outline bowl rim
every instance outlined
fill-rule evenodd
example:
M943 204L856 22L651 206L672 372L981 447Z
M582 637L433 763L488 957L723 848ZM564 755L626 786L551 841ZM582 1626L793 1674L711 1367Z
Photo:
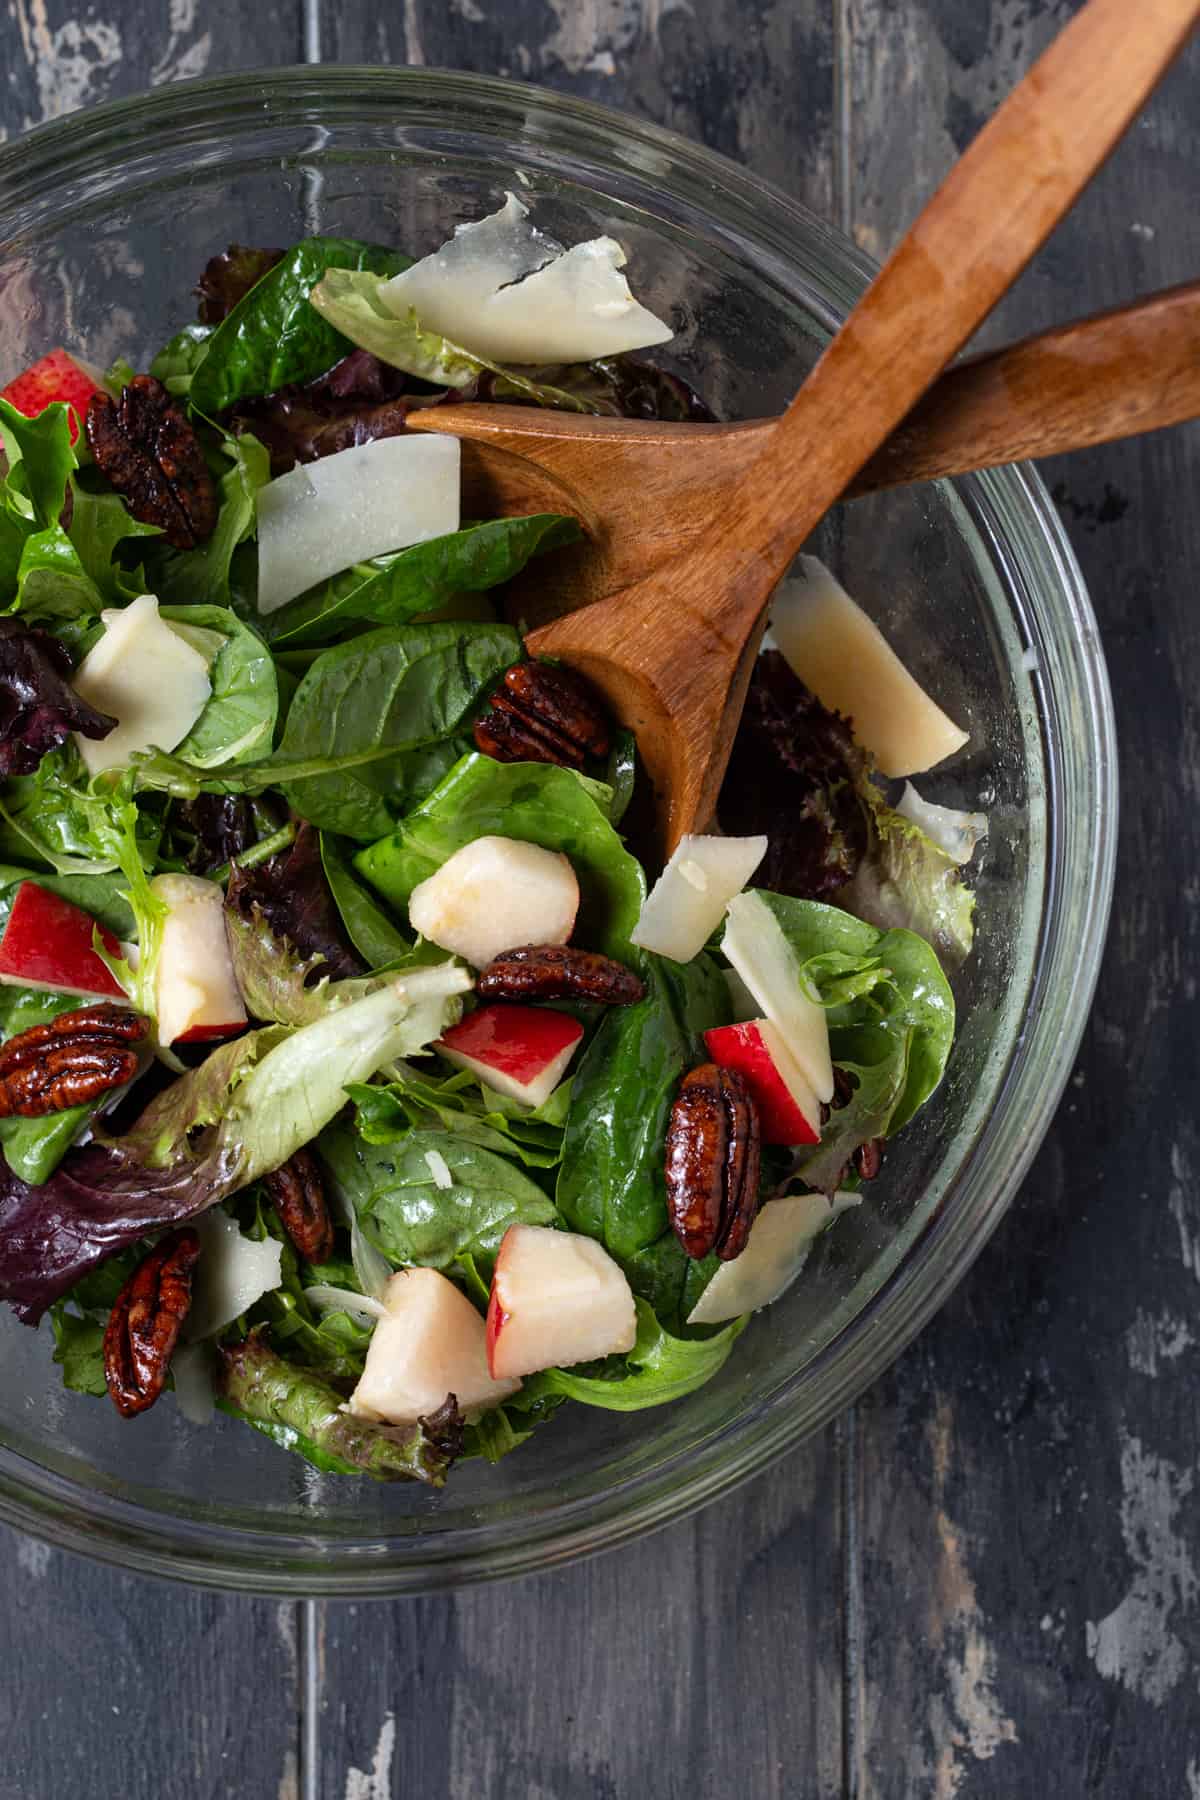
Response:
M215 1550L206 1529L106 1495L103 1518L88 1510L88 1490L0 1448L0 1520L64 1548L126 1568L206 1586L275 1595L365 1597L432 1591L551 1567L625 1543L722 1497L822 1428L889 1367L957 1285L996 1227L1033 1159L1060 1099L1085 1025L1099 970L1112 894L1116 858L1117 780L1115 721L1098 631L1081 571L1046 488L1032 467L1013 465L956 483L975 506L1023 527L1053 568L1057 648L1070 662L1082 712L1073 722L1086 741L1065 745L1087 781L1088 883L1075 879L1069 942L1054 904L1063 879L1063 847L1053 806L1041 930L1021 1041L1044 1047L1033 1084L1030 1055L1006 1073L1003 1095L1021 1089L1020 1137L1009 1143L1002 1176L976 1206L938 1211L900 1262L859 1314L872 1328L850 1357L844 1331L823 1347L804 1379L823 1366L827 1392L818 1417L799 1420L773 1398L708 1442L687 1469L638 1477L634 1505L625 1486L525 1522L503 1545L461 1550L456 1533L423 1535L420 1563L306 1550L298 1541L223 1528ZM522 107L665 156L703 182L771 206L782 226L796 225L867 279L875 266L850 240L771 183L685 137L593 102L503 78L442 70L311 64L245 71L175 83L49 121L0 148L0 248L7 239L7 221L55 170L110 145L114 132L155 126L169 135L236 105L269 110L304 90L325 104L365 102L369 93ZM295 1543L294 1555L263 1560L271 1544Z

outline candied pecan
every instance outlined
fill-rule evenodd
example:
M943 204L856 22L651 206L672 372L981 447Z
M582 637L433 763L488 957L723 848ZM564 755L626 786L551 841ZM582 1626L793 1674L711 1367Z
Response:
M856 1171L861 1179L865 1181L874 1179L879 1174L882 1158L882 1139L877 1137L866 1141L853 1152L852 1161Z
M97 466L124 500L133 518L162 527L168 542L179 550L191 549L212 535L219 515L216 490L196 434L163 385L154 376L137 375L125 386L118 404L103 392L92 394L86 418L86 437Z
M118 1005L106 1003L58 1015L54 1020L29 1028L0 1046L0 1117L39 1117L89 1102L132 1079L140 1060L134 1046L148 1031L148 1020Z
M282 1225L298 1254L309 1263L321 1263L329 1260L334 1250L334 1226L326 1199L321 1173L313 1153L307 1148L300 1148L287 1162L263 1178L264 1185Z
M525 662L511 666L504 676L504 686L492 697L491 710L476 723L474 734L478 749L500 761L535 760L581 769L586 756L603 757L608 753L612 737L604 705L592 684L574 670L542 662Z
M481 997L491 1000L546 1001L562 999L588 1000L608 1005L629 1005L641 1000L645 993L645 985L631 969L605 956L566 945L530 945L515 948L494 959L479 975L476 988Z
M106 1382L109 1394L119 1412L128 1418L149 1408L162 1392L178 1337L191 1304L192 1272L200 1253L200 1240L194 1229L184 1228L164 1236L142 1260L122 1288L113 1307L104 1336L103 1349Z
M710 1063L692 1070L681 1082L673 1105L666 1138L665 1173L669 1213L673 1229L688 1256L699 1260L715 1250L721 1260L733 1260L745 1247L759 1204L760 1130L757 1109L743 1076Z

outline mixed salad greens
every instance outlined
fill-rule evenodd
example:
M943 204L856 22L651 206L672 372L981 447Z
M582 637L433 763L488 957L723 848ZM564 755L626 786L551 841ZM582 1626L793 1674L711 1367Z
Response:
M199 320L183 326L140 377L54 352L3 390L0 557L0 1294L29 1325L48 1315L65 1385L139 1412L167 1385L193 1419L217 1404L326 1472L441 1482L454 1456L503 1457L568 1402L620 1411L654 1407L689 1393L720 1370L754 1309L776 1297L942 1076L955 1028L948 970L970 951L972 898L960 875L986 822L928 807L909 787L898 810L872 775L915 773L879 755L872 714L948 728L930 762L963 739L878 644L854 664L850 706L806 668L803 614L825 643L863 618L820 565L808 563L758 664L719 808L723 835L685 839L663 873L642 868L620 832L637 781L635 744L611 723L583 749L512 693L525 650L503 613L503 584L581 535L566 516L460 520L456 443L404 428L411 411L462 397L674 419L709 416L680 378L630 354L671 336L629 293L611 239L563 251L509 204L420 263L376 244L312 237L284 251L230 248L203 273ZM740 1255L684 1231L668 1167L682 1081L698 1065L731 1072L712 1092L750 1095L756 1147ZM561 990L535 956L530 996L476 978L516 945L568 945L585 954ZM121 1007L149 1021L132 1081L96 1075ZM533 754L498 761L480 722L504 710ZM607 1005L605 959L630 973L638 998Z

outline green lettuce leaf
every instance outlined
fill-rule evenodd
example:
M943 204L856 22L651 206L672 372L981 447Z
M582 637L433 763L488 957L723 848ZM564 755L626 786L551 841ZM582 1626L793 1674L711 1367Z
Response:
M201 768L243 762L271 751L279 705L278 687L273 659L262 641L231 609L208 605L162 606L159 614L165 621L218 634L223 644L209 671L212 694L193 729L174 752L179 758Z
M189 394L196 370L206 354L216 326L193 323L186 326L172 338L154 358L148 371L162 382L168 392L177 397Z
M554 1167L562 1157L563 1131L570 1094L570 1081L561 1083L541 1106L533 1110L511 1102L506 1113L502 1097L484 1088L467 1071L456 1071L446 1079L418 1073L404 1064L393 1066L388 1084L357 1085L347 1090L356 1107L356 1129L372 1145L393 1144L415 1130L442 1128L485 1150L517 1159L530 1168Z
M348 864L340 842L323 832L320 838L322 864L326 879L350 941L371 969L379 969L407 960L413 948L411 941L355 877Z
M684 1397L706 1383L720 1370L748 1320L740 1317L709 1338L683 1339L671 1336L659 1322L652 1307L645 1299L637 1299L637 1336L633 1349L624 1356L608 1358L601 1373L590 1377L570 1369L550 1369L528 1378L514 1405L555 1393L592 1406L615 1411L634 1411L662 1405Z
M119 494L93 485L94 480L76 476L72 481L72 511L68 536L84 573L100 595L105 605L123 605L146 591L144 581L138 578L140 572L128 573L117 559L118 546L133 538L161 538L161 527L134 519Z
M517 370L501 366L421 326L414 308L398 314L383 301L380 275L331 266L308 295L313 309L345 338L392 366L437 386L465 389L486 374L498 377L493 389L495 397L527 400L543 406L578 412L598 410L587 398L537 381Z
M459 593L486 591L512 578L535 556L578 540L581 534L576 520L555 514L505 518L477 524L344 571L270 615L262 622L269 641L277 647L334 642L349 624L393 625L446 605Z
M0 435L8 465L5 502L8 507L21 495L36 526L46 530L57 525L65 504L68 484L77 462L71 442L70 408L63 402L52 403L34 418L28 418L0 397Z
M870 853L864 858L851 881L837 893L838 902L883 930L898 926L914 932L931 944L949 970L960 967L973 945L975 896L962 879L962 870L924 831L882 801L872 783L871 811L874 829Z
M96 618L105 603L104 595L86 570L71 539L59 524L31 533L23 542L17 576L16 609L25 614L48 621L53 629L61 622L80 621L89 622Z
M312 237L295 244L240 300L207 340L206 354L191 368L190 406L211 417L226 410L243 398L270 394L287 385L307 383L328 370L350 347L335 321L327 322L309 303L310 291L328 269L374 270L368 280L401 272L411 260L396 251L350 239ZM176 338L176 356L182 350Z
M411 891L464 845L488 833L530 842L568 855L580 884L581 904L577 940L620 960L637 964L639 955L629 941L646 892L642 868L626 849L588 786L573 772L551 765L501 764L475 752L461 759L438 787L387 836L356 856L355 867L399 914L406 915Z

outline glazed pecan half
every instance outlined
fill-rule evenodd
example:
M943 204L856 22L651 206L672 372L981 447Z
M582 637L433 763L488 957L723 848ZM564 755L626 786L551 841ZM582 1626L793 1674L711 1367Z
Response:
M163 1390L179 1334L191 1305L193 1270L200 1253L200 1238L192 1228L183 1228L163 1237L137 1266L120 1291L109 1318L103 1344L106 1383L110 1397L123 1416L133 1416L149 1408Z
M540 662L526 662L512 666L505 674L503 685L492 698L491 709L474 726L475 743L482 752L501 762L541 761L582 770L586 756L603 757L608 753L612 737L604 705L591 683L571 669Z
M196 434L180 409L175 406L163 385L152 376L138 375L126 385L118 403L100 391L91 396L86 417L86 437L97 466L122 497L135 520L161 526L169 544L178 549L189 550L211 536L217 522L218 504L215 486Z
M106 1003L58 1015L52 1021L29 1028L0 1046L0 1117L40 1117L91 1101L132 1079L138 1065L137 1043L146 1036L149 1021L123 1007Z
M479 975L476 988L481 997L490 1000L545 1001L564 999L588 1000L608 1005L628 1005L643 999L646 986L632 970L610 958L570 946L556 945L516 947L493 960Z
M757 1109L743 1076L710 1063L692 1070L680 1084L670 1117L666 1141L665 1174L670 1222L688 1256L699 1259L715 1250L721 1260L733 1260L744 1248L759 1205L760 1131Z
M298 1254L309 1263L321 1263L329 1260L334 1250L334 1225L327 1202L320 1168L311 1150L301 1147L289 1160L262 1180L282 1225Z

